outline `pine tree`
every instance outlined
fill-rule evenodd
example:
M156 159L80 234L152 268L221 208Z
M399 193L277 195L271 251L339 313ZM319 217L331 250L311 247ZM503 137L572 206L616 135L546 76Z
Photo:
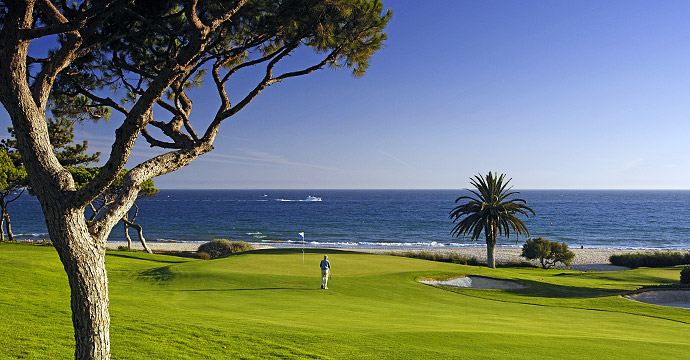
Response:
M86 1L76 2L42 1L0 1L0 100L11 119L29 183L41 203L49 234L69 279L75 340L75 359L108 359L110 355L108 283L105 265L105 243L111 230L133 206L143 182L179 169L212 150L222 123L242 110L269 86L325 68L351 68L353 76L363 76L370 59L387 38L383 31L391 16L379 0L274 0ZM49 130L45 119L49 106L54 116L90 120L108 119L111 111L121 115L108 158L92 180L77 190L74 179L50 149ZM110 187L127 164L137 138L165 151L136 165L126 173L116 199L98 219L87 224L83 209ZM199 86L208 77L219 98L219 105L210 118L194 119L188 90ZM53 46L42 59L29 56L29 45L37 39L56 39ZM256 76L254 84L243 94L232 80L238 73ZM299 49L312 50L316 56L304 58L309 64L285 61Z
M0 219L0 239L4 239L3 223L6 228L9 240L14 241L14 236L11 229L11 222L8 205L19 198L25 191L28 184L25 171L18 149L13 127L9 127L10 138L0 140L0 146L4 154L0 160L2 164L0 171L0 177L4 176L8 181L6 185L0 192L0 208L2 212ZM85 154L88 148L88 141L84 140L81 144L74 144L74 129L75 121L63 116L57 119L47 118L50 142L54 153L61 165L66 166L88 165L90 163L99 161L100 151L90 155Z

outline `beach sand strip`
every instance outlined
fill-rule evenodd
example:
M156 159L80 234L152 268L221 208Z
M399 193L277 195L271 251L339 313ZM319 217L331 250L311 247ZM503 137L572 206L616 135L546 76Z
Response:
M570 269L584 271L600 271L623 270L628 268L612 265L609 261L609 257L614 254L647 253L655 252L651 250L605 249L576 249L569 249L575 253ZM485 262L486 258L486 247L468 247L466 248L431 248L427 249L409 248L397 248L393 249L371 248L343 249L338 250L356 251L381 254L388 254L398 252L414 252L421 251L445 254L455 254ZM174 251L195 252L201 243L169 242L151 242L146 244L154 251ZM496 248L496 262L521 262L526 260L521 256L521 248ZM120 246L127 246L127 242L107 242L107 248L116 249ZM131 243L134 249L144 250L139 241ZM271 248L273 246L252 244L257 249ZM686 252L689 250L672 250Z

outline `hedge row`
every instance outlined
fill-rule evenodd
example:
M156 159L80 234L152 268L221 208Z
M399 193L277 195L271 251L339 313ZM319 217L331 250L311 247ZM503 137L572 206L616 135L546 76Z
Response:
M400 252L393 251L393 252L386 253L390 255L442 262L474 266L487 266L486 262L481 261L475 257L469 257L455 253L424 251L398 251ZM519 262L505 262L497 263L496 266L501 268L518 267L536 267L532 263L524 261Z
M609 259L612 265L623 266L632 268L645 267L664 267L690 264L690 252L686 253L666 251L657 251L653 253L641 253L625 254L611 255Z
M487 264L481 262L475 257L469 258L465 256L453 253L448 253L425 251L404 251L400 252L389 252L390 255L413 258L435 261L452 263L466 265L478 266Z

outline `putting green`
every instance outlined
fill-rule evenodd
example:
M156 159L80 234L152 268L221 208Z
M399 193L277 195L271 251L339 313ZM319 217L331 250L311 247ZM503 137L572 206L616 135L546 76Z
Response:
M303 264L301 250L264 250L208 261L138 253L112 252L106 256L110 282L112 354L117 359L179 358L183 359L268 358L398 359L403 358L575 359L588 358L673 358L689 353L690 311L638 303L624 299L619 295L646 285L676 280L680 268L640 269L618 272L596 273L533 269L488 269L389 256L326 250L307 253ZM73 355L68 283L54 249L2 244L0 252L0 358L68 358ZM522 290L486 290L439 288L416 282L422 278L448 278L475 275L517 280L528 285ZM320 290L319 262L326 253L333 266L328 290Z

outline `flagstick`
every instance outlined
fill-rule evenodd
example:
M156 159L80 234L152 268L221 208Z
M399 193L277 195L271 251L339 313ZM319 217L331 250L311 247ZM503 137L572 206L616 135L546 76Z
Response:
M305 262L305 236L304 232L301 232L298 234L302 239L303 250L302 248L303 255L303 265Z

